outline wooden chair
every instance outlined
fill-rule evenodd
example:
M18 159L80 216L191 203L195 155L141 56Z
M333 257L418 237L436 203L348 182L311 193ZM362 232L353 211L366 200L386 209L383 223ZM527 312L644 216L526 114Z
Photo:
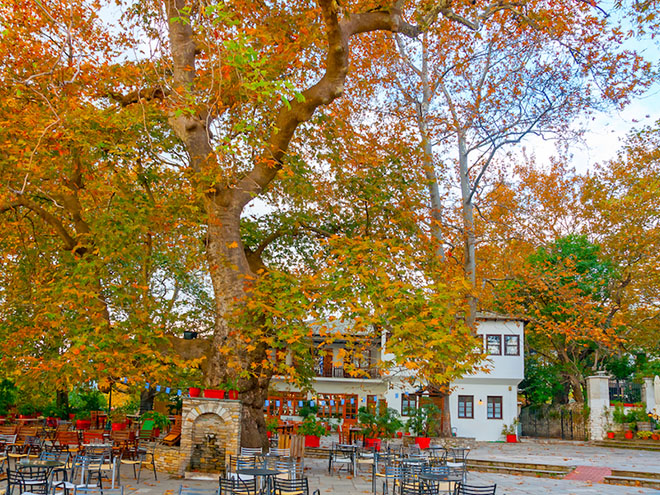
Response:
M7 425L3 426L0 426L0 435L17 435L18 426L16 425Z
M162 443L165 445L172 446L177 444L180 442L181 434L182 420L180 415L175 416L174 424L167 435L163 439Z
M62 452L67 452L71 454L77 454L81 449L81 445L79 433L76 431L60 431L56 433L55 442L53 446L57 451Z

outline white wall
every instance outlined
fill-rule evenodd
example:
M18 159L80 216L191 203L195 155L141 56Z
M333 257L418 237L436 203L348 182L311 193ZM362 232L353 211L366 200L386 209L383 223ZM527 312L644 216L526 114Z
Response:
M510 425L518 415L517 406L517 384L489 383L488 384L457 382L454 390L450 396L451 425L456 428L457 436L475 438L481 441L495 441L503 439L501 432L503 425ZM472 395L474 408L473 415L474 419L458 418L458 395ZM487 419L487 396L502 396L502 419Z
M524 325L522 321L506 320L483 320L478 322L477 333L485 338L486 334L502 335L502 355L489 356L484 364L489 368L490 372L488 373L480 371L468 376L472 378L505 379L515 379L521 381L524 377ZM508 356L504 355L504 344L503 340L505 335L516 335L519 337L520 347L518 356Z

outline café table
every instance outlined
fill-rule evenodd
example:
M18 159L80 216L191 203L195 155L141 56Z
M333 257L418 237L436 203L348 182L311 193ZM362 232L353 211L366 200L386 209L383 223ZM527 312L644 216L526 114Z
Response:
M273 477L281 473L279 471L274 469L260 468L245 468L241 469L237 469L235 474L240 475L252 476L256 477L265 478L265 483L266 491L264 492L266 495L270 495L274 493L274 488Z

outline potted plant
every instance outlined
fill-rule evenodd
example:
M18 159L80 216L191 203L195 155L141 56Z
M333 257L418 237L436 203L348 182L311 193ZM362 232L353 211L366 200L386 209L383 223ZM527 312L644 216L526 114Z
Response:
M277 427L279 423L278 418L272 417L270 417L266 419L267 438L271 438L273 434L277 431Z
M502 434L505 438L507 443L517 443L517 437L518 425L519 421L516 417L513 422L509 425L504 424L502 428Z
M390 438L403 426L399 414L395 409L389 408L381 409L378 413L374 413L362 405L358 411L358 421L362 428L362 432L365 438L365 447L373 447L379 452L383 436L384 437Z
M199 397L202 391L202 389L201 387L193 386L191 387L189 387L189 395L192 399L193 398Z
M639 439L643 440L647 440L651 438L653 434L653 432L652 431L644 430L642 431L637 431L636 434Z
M111 423L111 429L114 431L122 430L126 429L127 425L127 414L126 409L120 406L115 408L108 413L108 417Z
M161 431L166 430L170 424L169 418L165 415L156 411L148 411L142 415L141 419L143 423L143 430L146 422L148 421L152 422L152 437L156 438L160 436Z
M416 435L415 443L422 449L427 449L430 445L430 436L433 432L438 422L438 419L441 412L439 408L433 404L425 404L415 410L415 412L410 418L407 423L407 427Z
M91 428L91 412L87 410L77 411L76 418L76 430L87 430Z
M659 440L660 440L660 430L655 430L652 432L652 436L651 438L656 441Z
M228 379L224 386L225 390L227 391L228 399L233 400L237 400L238 398L238 394L239 390L235 379Z
M315 415L310 414L304 418L302 422L298 427L298 435L305 435L305 447L319 447L320 443L320 437L327 435L327 428L319 421L317 419Z
M610 439L614 439L615 437L615 432L611 430L608 430L606 433L607 438Z

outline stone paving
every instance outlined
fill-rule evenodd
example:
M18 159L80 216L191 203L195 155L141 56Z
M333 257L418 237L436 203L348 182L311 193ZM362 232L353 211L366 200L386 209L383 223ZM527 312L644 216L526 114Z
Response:
M654 452L592 447L585 443L562 442L552 443L527 442L520 444L484 444L477 446L470 455L476 458L513 461L586 466L595 466L642 471L660 472L660 455ZM605 495L660 494L659 490L644 488L611 485L578 480L538 478L524 476L471 472L468 476L468 482L475 484L497 484L497 494L515 495L530 494L557 495ZM370 474L351 476L344 473L331 476L327 475L327 460L306 459L305 475L310 479L310 489L320 489L322 494L371 494ZM217 486L217 482L185 480L159 472L159 481L155 482L147 470L142 470L143 479L138 486L126 471L123 477L126 495L176 495L180 485L213 488Z

